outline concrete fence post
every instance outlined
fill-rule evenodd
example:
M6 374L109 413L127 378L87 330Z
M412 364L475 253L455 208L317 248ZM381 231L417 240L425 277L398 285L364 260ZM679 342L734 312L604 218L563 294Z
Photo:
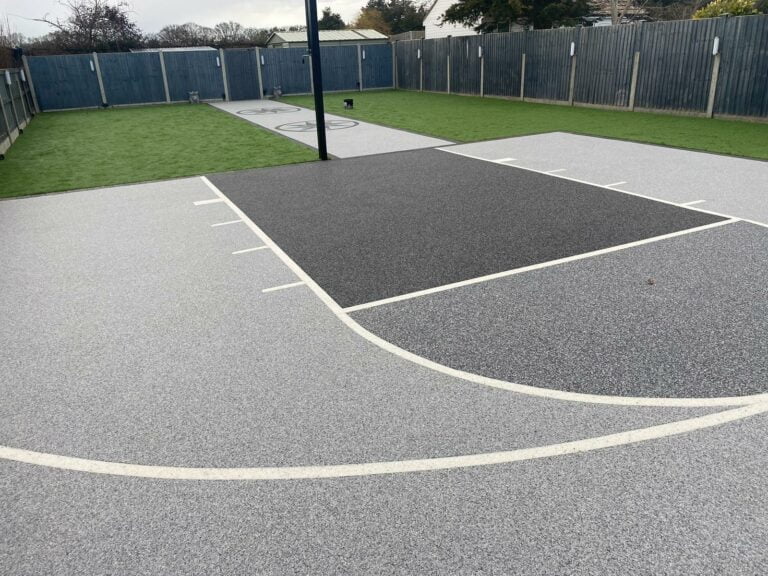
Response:
M169 103L171 102L167 73L164 56L164 53L161 49L159 52L159 56L163 83L166 102Z
M22 55L22 61L30 91L35 111L35 113L39 113L40 110L35 89L27 57Z
M423 93L424 75L423 65L424 55L424 40L421 38L417 54L419 61L419 91Z
M392 65L393 81L393 85L394 89L399 89L398 75L397 64L397 59L396 42L392 42Z
M629 97L628 108L630 111L634 111L637 87L639 68L640 56L640 52L636 51L634 54Z
M357 44L358 76L358 90L362 92L363 88L363 84L362 53L362 49L360 44Z
M526 54L523 52L521 60L521 67L520 90L520 99L523 100L525 99L525 83L526 61Z
M450 48L450 44L447 59L447 93L450 94L451 92L451 69Z
M572 107L574 103L575 85L576 66L577 58L575 51L575 44L573 41L571 44L570 69L569 87L568 98L568 102Z
M719 72L721 60L721 56L719 48L720 38L716 36L715 41L715 46L712 52L716 52L713 59L711 81L709 91L707 109L707 117L712 118L714 114L715 101L719 76Z
M108 104L107 98L102 75L99 61L97 52L93 52L92 55L94 66L95 71L99 87L102 103L103 106L107 106Z
M480 98L484 97L484 66L485 56L482 45L479 48L479 52L478 57L480 61Z
M263 79L262 74L262 64L260 48L257 47L255 50L256 58L256 65L258 82L259 90L259 99L263 99L264 95Z
M231 101L230 92L227 72L225 56L225 52L223 48L220 48L219 51L220 64L222 75L224 91L224 101Z

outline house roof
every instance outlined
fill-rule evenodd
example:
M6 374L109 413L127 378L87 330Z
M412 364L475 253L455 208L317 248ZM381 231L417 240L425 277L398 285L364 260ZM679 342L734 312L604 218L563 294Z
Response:
M388 40L387 36L372 29L351 29L347 30L319 30L319 42L336 41L348 41L352 42L362 40ZM284 42L290 43L294 42L298 43L307 41L307 34L304 30L300 32L274 32L270 37L267 43Z

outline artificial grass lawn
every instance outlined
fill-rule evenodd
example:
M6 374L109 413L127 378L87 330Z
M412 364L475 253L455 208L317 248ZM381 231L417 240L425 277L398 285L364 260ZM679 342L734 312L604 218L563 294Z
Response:
M761 159L768 159L768 124L749 122L574 107L455 95L388 90L384 91L337 93L325 97L326 112L460 142L469 142L555 131L562 131ZM290 96L283 100L295 105L313 107L313 96ZM343 98L354 98L354 110L344 110Z
M276 135L207 105L180 104L132 108L42 113L36 116L0 162L0 197L7 197L182 177L210 173L316 160L317 152L288 139Z

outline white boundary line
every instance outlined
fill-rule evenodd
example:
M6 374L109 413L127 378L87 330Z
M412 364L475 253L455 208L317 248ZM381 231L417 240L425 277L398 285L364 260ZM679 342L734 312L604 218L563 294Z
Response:
M305 285L304 281L297 282L281 285L274 287L263 289L261 293L268 293L292 288Z
M626 397L586 394L542 388L503 381L451 368L422 357L400 348L365 329L354 320L300 267L261 229L241 210L205 177L201 177L208 187L223 199L234 213L244 220L248 226L315 294L349 329L378 347L403 359L440 373L477 384L533 396L569 401L609 405L636 406L691 407L715 407L742 406L762 401L768 401L768 393L746 396L710 398L672 398Z
M549 174L553 174L566 171L568 170L564 168L560 168L560 169L549 170L544 173Z
M740 221L737 219L716 222L706 225L620 245L563 258L470 279L422 290L344 308L344 312L348 313L406 300L470 285L484 282L576 261L631 248L726 225Z
M24 463L80 472L158 479L179 480L288 480L353 477L421 472L514 463L529 460L582 453L606 448L615 447L678 435L721 425L768 412L768 403L764 402L725 411L675 422L591 438L531 448L458 456L355 464L283 467L204 468L157 466L111 462L62 456L0 446L0 458Z
M684 203L681 203L680 206L688 207L689 206L706 202L706 200L697 200L695 201L688 202Z
M196 206L200 206L205 205L222 202L223 200L220 198L214 198L216 199L211 199L192 202Z
M211 227L217 227L229 225L244 222L241 220L234 220L232 221L225 222L213 224L212 223Z
M237 255L251 252L256 251L263 250L268 248L268 246L264 245L252 248L244 249L232 252L232 255Z
M620 181L613 183L604 185L604 187L609 188L615 187L618 186L625 184L627 184L627 181Z
M728 219L734 219L734 216L709 210L684 205L670 201L638 193L616 188L611 188L606 186L567 176L556 174L548 174L542 171L518 165L512 165L501 163L495 160L450 149L450 147L437 147L433 149L445 152L481 161L493 163L508 167L546 175L588 185L638 197L678 207L683 207L687 209L712 215ZM744 222L768 228L768 223L761 222L744 218L738 217L738 219Z

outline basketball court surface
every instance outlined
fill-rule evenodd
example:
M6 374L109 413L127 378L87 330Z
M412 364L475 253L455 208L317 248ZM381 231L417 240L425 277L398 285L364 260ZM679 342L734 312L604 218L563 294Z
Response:
M556 133L467 145L443 143L337 160L0 202L1 253L0 402L0 573L17 574L375 574L761 574L768 568L767 446L768 422L768 165L760 162Z

